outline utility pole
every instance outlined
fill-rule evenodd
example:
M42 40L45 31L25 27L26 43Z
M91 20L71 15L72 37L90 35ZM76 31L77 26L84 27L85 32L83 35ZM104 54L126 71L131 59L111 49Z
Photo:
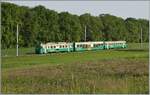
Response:
M85 27L85 43L86 41L86 25Z
M141 28L141 49L142 47L142 26Z
M17 32L16 37L17 35L17 40L16 51L16 56L18 56L18 23L17 26Z

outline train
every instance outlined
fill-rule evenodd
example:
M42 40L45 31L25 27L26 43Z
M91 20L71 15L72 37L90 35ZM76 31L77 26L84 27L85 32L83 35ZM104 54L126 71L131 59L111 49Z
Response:
M107 50L110 49L125 48L127 47L126 41L99 41L95 42L56 42L58 43L54 42L49 42L44 44L42 43L36 46L35 51L36 54L45 54L55 52L70 52L81 51L96 50L105 50L103 49Z

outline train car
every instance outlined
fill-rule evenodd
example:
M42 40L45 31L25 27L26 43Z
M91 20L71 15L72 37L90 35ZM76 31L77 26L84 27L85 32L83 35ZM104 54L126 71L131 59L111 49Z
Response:
M103 41L99 42L76 42L75 45L75 51L79 51L92 50L97 50L104 49L104 45Z
M35 52L38 54L42 54L54 52L65 52L80 51L93 50L97 50L112 49L121 48L125 48L127 47L126 42L127 41L98 41L96 42L78 42L68 43L64 42L52 43L41 44L36 47Z
M105 49L109 49L122 48L126 48L127 47L126 42L127 41L108 41L104 42L105 44Z
M54 52L62 52L69 51L67 52L72 51L73 51L73 43L60 42L58 43L51 43L41 44L36 47L35 52L38 54L42 54Z
M93 44L92 50L101 50L105 49L105 43L102 41L98 42L92 42Z
M89 42L76 42L75 45L75 51L80 51L91 50L92 44Z

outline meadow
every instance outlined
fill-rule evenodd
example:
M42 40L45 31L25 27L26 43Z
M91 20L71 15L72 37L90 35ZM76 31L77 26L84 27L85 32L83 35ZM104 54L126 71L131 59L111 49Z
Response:
M143 43L142 47L137 43L128 44L128 48L124 49L102 50L95 51L75 52L54 53L48 54L38 55L34 54L34 48L19 48L20 52L18 57L15 56L15 49L2 50L2 62L1 66L2 76L2 80L1 84L2 88L2 93L14 93L12 94L21 93L26 93L26 94L30 93L34 94L35 93L44 94L49 93L54 94L62 93L66 94L67 93L86 94L90 93L95 94L100 93L106 93L106 94L110 93L114 94L119 93L124 93L145 94L149 93L149 60L148 43Z

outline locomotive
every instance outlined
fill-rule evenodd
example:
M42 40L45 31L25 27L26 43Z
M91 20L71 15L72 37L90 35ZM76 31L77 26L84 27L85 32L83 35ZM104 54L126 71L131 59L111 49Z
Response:
M43 54L55 52L71 52L80 51L95 50L102 50L107 49L105 50L111 49L122 48L126 48L127 46L126 41L99 41L95 42L74 42L70 43L64 42L58 42L56 43L52 42L43 44L43 43L40 44L36 46L35 51L36 54Z

